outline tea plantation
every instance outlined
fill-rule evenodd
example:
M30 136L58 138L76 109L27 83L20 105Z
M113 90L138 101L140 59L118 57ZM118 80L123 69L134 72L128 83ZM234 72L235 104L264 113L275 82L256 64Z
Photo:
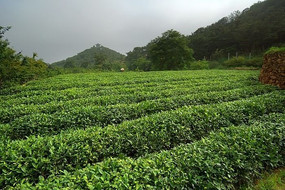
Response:
M0 189L200 189L239 189L259 177L262 172L285 166L285 92L273 86L263 85L258 82L259 71L209 70L207 71L169 71L159 72L93 73L61 75L43 80L30 82L24 85L4 89L0 91Z

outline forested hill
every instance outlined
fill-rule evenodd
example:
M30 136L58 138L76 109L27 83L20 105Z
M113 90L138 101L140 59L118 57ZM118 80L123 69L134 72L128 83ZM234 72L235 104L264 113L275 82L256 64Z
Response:
M90 68L96 68L101 69L102 67L106 67L107 65L115 63L119 63L123 61L125 56L115 51L105 47L99 44L96 44L96 45L90 48L83 51L72 57L70 57L65 60L53 63L52 66L62 67L69 68L77 67Z
M209 58L223 57L229 53L234 54L237 52L241 53L260 52L273 45L285 44L285 0L267 0L262 2L259 2L246 9L241 12L237 11L213 24L204 28L200 28L191 35L189 37L190 44L189 45L194 51L194 57L197 59Z

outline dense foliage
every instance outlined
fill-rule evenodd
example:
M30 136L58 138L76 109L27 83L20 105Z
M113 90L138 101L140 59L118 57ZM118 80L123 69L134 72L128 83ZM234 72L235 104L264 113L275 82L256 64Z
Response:
M176 31L169 30L143 47L136 47L124 56L99 44L63 61L55 63L51 66L36 58L36 53L31 57L26 57L9 47L9 43L3 36L9 27L0 27L0 88L7 87L0 90L0 189L231 189L239 189L256 179L263 171L285 166L285 93L276 87L263 85L258 82L258 71L214 70L207 69L247 67L260 68L262 63L262 58L253 56L250 52L261 52L273 44L284 44L284 1L267 0L258 3L240 13L236 12L208 27L199 29L188 38ZM187 69L208 71L172 71L139 73L135 72L118 73L93 73L57 75L64 73L98 70L118 71L125 66L130 70L142 71L161 70L178 70ZM266 54L284 51L284 48L272 47ZM53 75L57 76L37 81L33 80ZM13 84L25 84L10 87Z
M128 52L125 60L126 62L126 64L129 70L147 71L150 71L151 69L151 63L147 56L148 54L148 48L150 47L146 46L148 47L135 47L133 50L133 51Z
M153 40L144 47L136 47L131 51L127 53L126 62L129 70L149 71L152 70L174 70L189 69L190 65L190 62L194 60L193 57L193 50L188 47L188 42L186 37L178 32L174 30L168 30L158 37Z
M158 37L150 42L149 46L149 57L152 62L152 66L151 64L153 70L179 70L187 68L188 64L192 61L193 61L193 50L188 47L187 44L187 38L178 32L173 30L170 30L163 33L161 37Z
M257 71L215 71L195 71L130 73L93 73L61 75L39 81L32 81L23 86L7 88L0 91L0 189L27 189L31 188L40 189L89 189L115 188L120 189L137 188L147 189L152 188L190 188L231 189L249 182L263 170L284 165L284 115L285 105L284 92L274 87L259 84Z

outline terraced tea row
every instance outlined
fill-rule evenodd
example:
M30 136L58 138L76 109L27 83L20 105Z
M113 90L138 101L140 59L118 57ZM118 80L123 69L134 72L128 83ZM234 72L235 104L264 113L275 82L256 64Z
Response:
M135 160L131 158L118 159L111 158L92 166L90 165L83 169L72 173L64 171L62 176L52 176L45 180L42 176L36 187L24 181L16 187L24 189L61 189L65 188L72 189L235 189L249 182L254 177L258 175L265 168L270 168L284 165L285 155L281 154L285 147L284 141L285 131L285 119L284 115L269 116L267 122L263 123L258 122L249 126L241 126L225 128L214 132L207 137L188 145L181 145L171 150L149 155Z
M29 82L28 86L22 87L18 86L3 90L0 93L0 95L12 95L31 91L35 91L56 90L56 91L71 88L94 88L102 86L105 87L111 86L111 87L131 84L136 85L140 84L153 83L163 83L179 81L189 81L190 84L194 80L200 80L200 81L212 79L233 78L238 77L244 79L251 77L256 77L256 71L248 71L244 72L232 71L223 72L225 71L191 71L193 72L186 71L178 72L157 72L143 73L139 78L137 73L105 73L87 74L89 73L81 74L75 74L60 76L55 77L43 80L40 83L36 82Z
M33 136L26 140L6 142L0 146L2 158L0 165L2 176L1 182L2 186L11 185L18 183L23 180L31 182L37 182L37 176L42 176L46 177L52 174L59 174L62 170L72 171L87 166L87 164L99 162L107 158L122 155L133 157L137 157L150 153L172 148L178 145L195 141L206 135L211 131L230 126L248 123L250 119L273 112L284 112L285 104L280 104L280 101L285 101L285 97L281 90L269 94L250 98L246 100L217 104L200 106L184 107L174 111L164 112L132 121L128 121L116 126L110 126L103 128L91 128L84 130L73 130L65 132L55 136L37 137Z
M158 112L176 109L180 107L190 105L209 104L235 100L271 92L276 89L275 88L263 86L258 86L254 87L250 87L219 92L203 93L184 96L180 96L169 98L164 98L155 100L145 101L133 104L121 104L108 106L104 107L100 106L73 107L73 106L51 114L39 113L28 115L14 119L10 124L9 130L6 134L12 139L19 139L24 138L27 136L33 135L56 134L62 130L73 128L86 128L92 126L103 127L112 124L118 124L126 120L131 120Z
M32 81L23 86L0 90L0 189L85 189L131 189L135 188L142 189L205 189L231 189L246 181L265 168L271 168L279 165L284 166L284 148L285 92L274 87L262 85L257 80L258 71L232 71L176 71L137 73L94 73L63 75L39 81Z
M232 84L230 80L229 82L225 83L211 84L192 87L190 88L183 86L183 88L169 88L165 90L153 91L149 92L143 89L136 90L136 92L120 94L112 94L101 96L86 95L82 97L75 99L70 99L70 95L63 94L59 94L52 96L38 96L35 98L23 98L13 99L4 103L0 106L0 123L6 123L11 121L21 116L27 115L33 113L51 113L62 110L69 107L92 105L105 106L125 103L126 104L142 102L143 101L185 95L189 94L216 91L228 90L242 87L247 85L242 82ZM81 93L75 92L76 96ZM48 101L53 99L57 99L54 101Z
M20 93L13 95L0 96L0 103L6 105L10 102L15 104L15 101L21 102L23 99L31 103L38 104L37 99L43 99L40 97L48 97L47 101L48 100L53 100L60 95L61 96L59 100L64 100L95 96L102 95L113 95L134 93L138 91L151 92L161 90L165 90L175 88L194 88L198 86L215 85L221 84L227 85L237 83L244 83L244 85L255 84L254 81L249 81L245 79L241 79L240 77L232 78L225 77L218 80L209 79L204 81L199 79L195 79L195 81L183 81L178 83L176 82L162 83L152 82L145 84L134 84L130 86L122 85L105 87L107 86L96 86L94 82L93 87L87 88L83 86L78 88L75 87L62 90L32 90L24 91Z

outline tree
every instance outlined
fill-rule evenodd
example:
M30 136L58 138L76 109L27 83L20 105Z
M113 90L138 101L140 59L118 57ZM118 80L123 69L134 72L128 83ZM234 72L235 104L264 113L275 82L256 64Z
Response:
M0 25L0 87L5 86L9 86L15 84L21 84L27 82L27 81L36 79L46 74L47 70L47 64L46 64L41 60L37 60L35 59L37 55L36 53L33 54L33 58L28 57L24 56L20 53L16 53L13 49L9 47L9 43L8 40L3 40L3 36L6 31L10 29L10 27L1 27Z
M12 83L16 81L14 80L18 80L18 73L20 72L21 68L21 63L20 61L21 55L16 53L14 50L9 47L8 48L9 44L8 40L3 39L4 35L4 33L10 29L10 27L4 27L0 26L0 86L1 86L8 81Z
M148 47L146 46L142 47L136 47L131 51L127 53L127 56L125 60L126 62L126 64L129 70L150 70L150 68L142 68L143 66L142 61L146 63L146 61L150 62L147 59L148 51ZM140 66L137 65L139 64ZM141 68L138 68L139 67Z
M134 64L136 67L135 71L136 70L143 71L150 71L151 69L151 62L147 59L144 57L140 57L140 58L136 60Z
M64 68L75 68L76 66L73 60L69 59L68 59L65 61Z
M172 70L183 69L187 63L188 63L193 60L193 50L188 47L188 45L186 37L178 32L173 30L169 30L164 33L163 33L161 37L158 37L150 42L149 46L150 48L149 52L149 56L152 62L152 68L155 70Z

